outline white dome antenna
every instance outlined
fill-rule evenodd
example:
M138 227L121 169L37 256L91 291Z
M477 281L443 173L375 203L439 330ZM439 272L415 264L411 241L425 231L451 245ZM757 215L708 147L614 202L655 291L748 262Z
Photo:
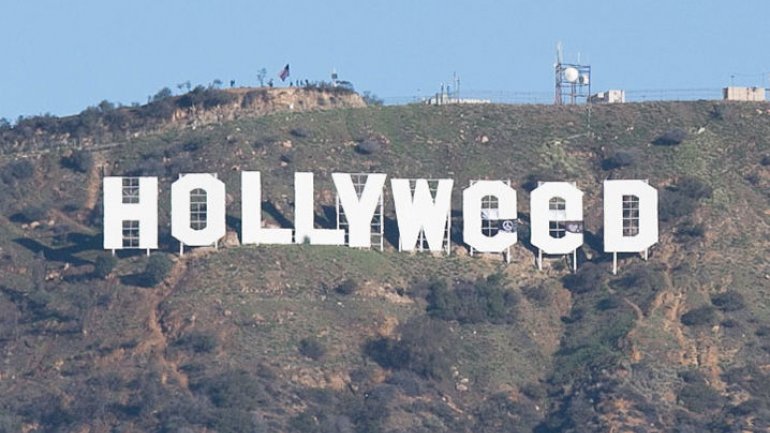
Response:
M555 83L555 104L559 105L568 104L575 104L581 99L589 103L591 80L590 76L591 72L591 66L580 64L580 55L578 54L578 63L564 63L563 58L562 44L559 41L556 46Z

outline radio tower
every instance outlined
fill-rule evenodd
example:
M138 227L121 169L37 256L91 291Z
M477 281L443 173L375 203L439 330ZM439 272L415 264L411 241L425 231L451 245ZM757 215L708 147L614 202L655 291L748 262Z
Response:
M591 69L590 65L582 65L575 63L563 63L562 42L558 42L556 48L555 79L555 97L554 102L556 105L575 104L581 99L588 102L591 91L590 87L591 83Z

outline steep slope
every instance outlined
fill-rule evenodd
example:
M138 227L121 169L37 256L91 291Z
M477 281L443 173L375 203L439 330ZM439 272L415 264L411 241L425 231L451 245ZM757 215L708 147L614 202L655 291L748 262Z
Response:
M580 107L518 106L375 107L252 116L231 115L194 125L185 122L102 146L97 138L86 151L49 147L31 157L10 153L0 169L0 346L0 431L181 432L300 431L581 431L764 431L770 422L770 306L768 299L770 199L770 106L703 102ZM179 258L168 233L168 187L180 172L217 172L228 188L228 231L240 231L239 170L261 170L265 218L272 224L292 224L294 171L314 171L318 224L333 222L331 172L381 172L393 177L454 178L453 227L462 227L459 189L473 179L510 179L518 191L522 235L509 265L494 257L468 257L457 231L451 257L397 253L393 209L386 195L386 252L307 246L239 246L232 235L219 251L200 249ZM160 175L162 253L175 261L161 283L149 287L143 273L147 257L124 253L104 280L90 275L101 252L100 173ZM661 238L647 263L632 255L621 257L619 276L612 276L601 243L601 182L606 178L644 178L660 190ZM529 191L537 180L573 180L585 193L586 244L581 248L578 274L571 274L564 258L552 257L539 272L528 239Z

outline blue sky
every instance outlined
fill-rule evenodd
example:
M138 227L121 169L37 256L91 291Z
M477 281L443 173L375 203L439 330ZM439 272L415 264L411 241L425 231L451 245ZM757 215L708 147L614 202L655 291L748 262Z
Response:
M166 85L177 93L177 83L207 84L218 78L227 84L232 78L239 85L257 85L257 71L264 66L274 78L285 63L291 63L292 79L327 80L333 67L359 91L368 90L394 101L432 94L457 71L463 92L552 92L555 43L563 42L567 61L581 60L592 65L594 89L719 88L728 84L767 85L770 72L770 2L758 0L722 1L625 0L621 1L490 1L314 0L274 1L236 0L225 2L193 0L135 0L122 2L98 0L46 1L3 0L0 23L3 59L0 65L0 116L13 120L20 115L76 113L104 99L119 103L146 102L147 97Z

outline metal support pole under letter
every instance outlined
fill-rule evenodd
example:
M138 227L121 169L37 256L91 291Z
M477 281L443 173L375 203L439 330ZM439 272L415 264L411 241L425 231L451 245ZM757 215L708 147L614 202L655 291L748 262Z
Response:
M573 250L573 272L576 272L577 270L577 255L576 251L578 250Z
M613 252L613 275L616 275L617 273L617 253L615 252Z

